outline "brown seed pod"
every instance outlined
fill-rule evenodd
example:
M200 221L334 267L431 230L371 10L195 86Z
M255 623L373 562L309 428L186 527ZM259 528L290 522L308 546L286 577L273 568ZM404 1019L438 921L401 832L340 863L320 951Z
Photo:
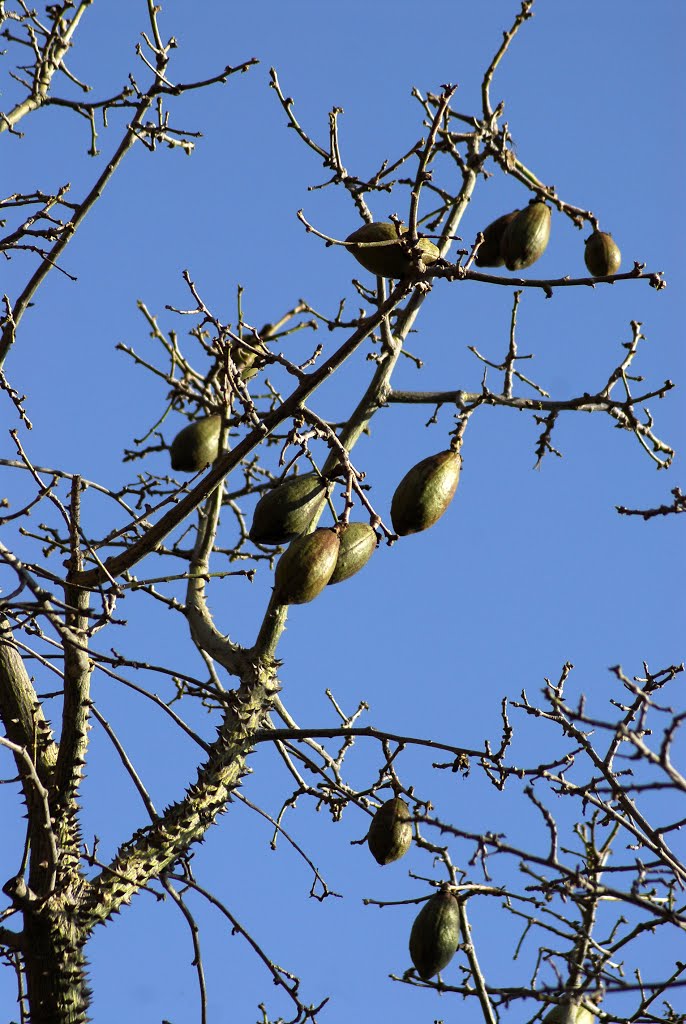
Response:
M278 604L300 604L310 602L325 588L334 570L339 550L339 538L334 530L322 528L304 536L296 537L283 554L276 565L274 596Z
M542 255L548 245L551 223L551 210L543 201L535 201L519 212L506 228L502 236L501 251L505 264L510 271L519 270L529 267Z
M197 472L213 462L217 458L222 419L221 414L214 414L202 418L188 425L177 434L170 447L171 465L173 470L185 472Z
M402 536L422 531L435 524L447 509L455 493L459 479L462 457L451 449L428 457L412 467L398 485L393 496L391 507L391 518L395 532Z
M376 861L381 865L386 865L398 860L405 855L411 846L412 838L409 807L400 797L394 797L380 806L374 815L368 833L367 840L369 848Z
M483 230L484 240L477 252L475 261L478 266L491 267L499 267L505 265L505 260L501 252L502 237L507 227L521 210L517 209L500 217L491 223Z
M427 980L437 974L445 968L455 954L460 939L459 910L456 897L445 887L432 896L422 908L413 923L409 944L410 956L417 971L422 979Z
M308 473L298 476L292 476L261 497L254 510L249 536L255 543L268 544L281 544L305 532L315 516L320 510L326 499L326 483L317 473Z
M621 253L610 233L595 231L586 239L584 257L586 266L592 275L598 277L610 276L618 272L621 262Z
M543 1019L543 1024L594 1024L596 1019L593 1013L578 1003L571 1002L564 1005L555 1005L546 1015Z
M347 580L364 567L371 557L377 547L377 537L372 527L368 523L352 522L343 527L339 534L340 542L340 547L335 569L329 583L331 585Z
M388 222L378 222L364 225L349 235L344 241L357 244L349 245L349 251L362 266L372 273L379 276L400 279L413 269L413 263L408 248L401 243L395 224ZM435 244L428 239L420 238L417 243L424 263L428 265L435 262L439 256L439 251ZM407 235L407 228L400 227L400 235Z

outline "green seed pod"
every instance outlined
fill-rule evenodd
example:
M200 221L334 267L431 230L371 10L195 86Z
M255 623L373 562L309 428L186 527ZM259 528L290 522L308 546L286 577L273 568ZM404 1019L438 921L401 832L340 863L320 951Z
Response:
M409 942L410 956L417 971L423 980L427 980L442 971L452 959L459 943L460 932L458 903L454 895L445 887L430 898L420 911L413 924Z
M322 528L304 536L296 537L283 554L276 565L274 596L278 604L300 604L310 602L325 588L334 570L339 550L339 538L334 530Z
M349 251L362 266L372 273L380 276L399 279L405 276L414 266L408 249L399 241L399 236L395 224L388 222L378 222L364 225L349 235L345 241L349 243L357 243L349 246ZM427 265L434 263L439 258L439 251L435 244L428 239L420 238L418 244L423 262ZM407 235L407 228L400 227L400 235Z
M367 839L369 848L376 861L382 866L398 860L406 854L412 842L412 831L408 806L400 797L394 797L381 805L375 813L370 826Z
M231 356L244 381L248 381L258 373L264 362L264 360L255 352L253 352L236 342L231 347ZM251 346L265 353L266 349L259 342L251 341Z
M478 250L475 261L478 266L491 267L499 267L504 265L505 260L501 252L502 237L507 227L520 211L516 209L492 222L483 230L484 240Z
M551 210L543 201L534 201L517 215L506 228L502 237L501 250L506 266L510 271L519 270L530 267L544 252L549 242L551 222Z
M593 1013L578 1003L568 1003L564 1005L555 1005L546 1015L543 1019L543 1024L594 1024L596 1019Z
M281 544L305 532L314 517L320 510L326 499L326 483L317 473L308 473L298 476L292 476L261 497L255 508L249 536L255 543L268 544Z
M613 275L618 272L621 262L621 252L610 234L605 232L594 231L585 242L585 263L592 276L601 277Z
M434 525L447 509L457 489L462 459L459 454L451 450L447 450L428 457L412 467L398 485L393 496L391 507L391 518L395 532L402 536L422 531Z
M177 434L170 447L171 465L173 470L185 472L197 472L213 462L218 455L222 418L221 414L214 414L202 418L188 425Z
M371 557L377 547L377 537L372 527L368 523L354 522L346 525L340 532L340 547L335 569L329 583L331 585L347 580L364 567Z

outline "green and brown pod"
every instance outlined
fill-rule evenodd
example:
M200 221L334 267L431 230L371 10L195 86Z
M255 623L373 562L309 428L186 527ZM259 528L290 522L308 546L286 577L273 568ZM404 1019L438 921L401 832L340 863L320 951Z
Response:
M586 267L594 277L603 277L613 275L617 273L621 264L621 253L611 234L596 230L586 239L584 256Z
M382 804L377 810L372 819L367 838L369 849L379 865L386 865L402 858L410 848L412 841L412 832L409 807L402 799L396 796Z
M340 543L336 531L326 528L320 528L309 534L295 538L278 561L275 571L274 600L280 604L301 604L310 602L326 587L336 566Z
M204 468L215 460L218 454L222 420L221 414L213 414L197 420L184 428L176 435L170 447L171 465L173 470L184 472L196 472Z
M443 887L432 896L419 912L412 926L409 944L410 955L417 972L423 980L427 980L442 971L452 959L457 949L460 936L459 909L457 900L447 887Z
M329 583L331 585L347 580L363 568L371 557L377 547L377 536L370 524L361 522L352 522L343 527L340 532L340 547L335 569Z
M551 210L543 201L535 200L517 214L507 226L502 236L501 245L501 253L508 270L512 271L524 269L530 266L542 256L548 244L551 225Z
M326 500L327 485L323 478L314 472L297 476L292 476L262 496L255 507L249 535L253 542L263 544L282 544L305 532Z
M594 1024L596 1018L592 1012L577 1002L570 1002L570 1003L555 1005L546 1015L543 1019L543 1024Z
M400 279L412 270L413 264L408 247L400 241L400 236L407 234L407 228L402 227L398 229L392 222L377 222L366 224L350 234L345 240L352 255L366 269L377 276ZM427 265L434 263L439 257L439 251L436 245L428 239L419 237L418 246L423 262Z
M461 455L451 450L447 450L428 457L411 468L396 488L391 505L391 518L395 532L402 536L422 531L434 525L445 512L453 498L458 484L461 465Z
M498 218L487 226L483 231L484 239L476 254L475 261L478 266L489 267L500 267L506 263L501 251L502 237L507 227L521 210L517 209Z

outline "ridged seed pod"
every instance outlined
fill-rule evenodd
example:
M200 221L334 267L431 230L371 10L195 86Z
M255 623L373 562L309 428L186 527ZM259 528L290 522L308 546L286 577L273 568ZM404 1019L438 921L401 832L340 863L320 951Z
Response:
M411 846L412 838L409 807L400 797L394 797L381 805L375 813L370 826L367 839L369 848L376 861L381 865L386 865L398 860L405 855Z
M557 1005L545 1015L542 1024L594 1024L596 1019L593 1013L578 1003L569 1003L565 1005Z
M171 465L173 470L185 472L197 472L213 462L218 454L219 438L221 430L222 418L220 414L214 414L202 418L188 425L177 434L170 447Z
M406 275L413 267L412 259L408 251L400 242L395 224L388 222L378 222L364 225L349 235L345 241L349 243L358 243L349 245L349 251L362 266L372 273L380 276L398 279ZM435 244L428 239L420 238L418 244L423 262L428 265L436 261L439 256L439 251ZM401 235L407 234L407 228L400 228Z
M610 276L618 272L621 262L621 252L610 234L605 232L595 231L586 239L584 256L586 266L592 275L598 277Z
M491 223L483 230L484 240L478 250L475 261L478 266L491 267L499 267L505 265L505 260L501 252L502 237L507 227L521 210L517 209L500 217Z
M421 978L427 980L442 971L452 959L459 943L460 931L458 902L447 888L443 888L429 899L417 916L413 924L410 937L409 948L412 961Z
M347 580L364 567L371 557L377 547L377 537L369 523L353 522L346 525L340 532L340 547L335 569L329 583L331 585Z
M326 586L334 570L339 550L339 540L336 532L330 529L322 528L293 540L276 564L274 598L280 604L299 604L311 602Z
M549 242L551 222L551 210L543 201L535 201L518 213L506 228L502 237L501 251L505 264L510 271L519 270L530 267L544 252Z
M458 483L462 458L458 453L449 450L432 455L413 466L398 485L393 496L391 507L391 518L395 532L402 536L422 531L434 525L447 509L455 493Z
M288 478L272 490L265 493L258 502L253 513L253 519L249 534L251 540L263 544L281 544L305 532L315 516L320 510L326 499L326 484L316 472Z

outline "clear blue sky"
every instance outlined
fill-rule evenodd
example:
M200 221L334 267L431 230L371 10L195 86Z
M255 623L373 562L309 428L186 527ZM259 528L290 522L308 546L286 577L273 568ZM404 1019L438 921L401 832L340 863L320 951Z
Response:
M78 282L53 273L25 321L5 370L27 401L34 430L21 436L32 459L116 487L132 475L120 456L165 408L165 389L114 348L120 342L154 355L136 300L158 315L163 330L184 328L164 307L190 305L180 273L187 267L208 303L230 321L238 283L245 287L244 316L258 328L303 298L332 315L344 296L350 316L360 305L350 281L361 272L343 249L328 249L296 220L298 208L324 233L342 238L361 223L344 190L307 191L328 173L288 128L267 74L273 64L303 126L325 145L330 108L340 106L343 162L362 178L410 147L421 134L421 109L410 93L458 83L457 109L478 114L482 73L520 4L316 3L192 4L165 3L162 30L180 41L169 76L187 82L256 56L261 64L224 85L188 95L172 106L172 123L204 133L193 155L135 148L68 249L63 264ZM539 692L545 676L557 677L565 660L575 664L571 693L586 692L597 709L621 695L607 667L621 663L629 675L684 659L682 522L618 517L614 505L649 507L669 501L672 486L686 487L682 455L662 473L635 440L602 416L562 415L553 440L562 455L533 470L539 427L523 412L481 410L467 430L462 481L451 509L433 530L378 551L365 573L291 613L280 650L285 703L303 727L335 724L326 687L349 713L364 699L371 707L360 723L475 747L499 735L500 700ZM684 450L684 202L683 57L686 10L678 1L540 2L494 79L520 158L569 203L592 210L621 246L624 270L637 260L666 273L668 288L657 293L644 282L523 296L519 316L519 351L536 353L524 370L557 398L599 388L619 360L635 319L648 337L633 366L648 389L672 378L679 388L651 407L659 437ZM302 977L301 997L315 1003L330 994L324 1024L356 1020L476 1022L479 1006L390 982L410 966L406 943L415 908L364 908L362 898L401 900L423 895L428 888L407 874L438 878L427 855L414 850L395 866L378 869L364 847L348 845L366 832L366 819L352 808L338 824L303 800L287 825L343 899L309 900L310 871L285 842L269 851L270 827L236 802L195 853L196 878L216 892L281 965ZM175 908L144 893L112 925L98 932L90 946L95 1021L188 1024L199 1019L188 929ZM482 371L468 344L498 363L506 353L512 290L437 282L408 348L425 363L420 373L405 359L394 382L401 388L479 390ZM101 156L89 160L87 124L54 108L24 119L24 140L3 135L3 193L70 183L79 196L116 146L118 118L100 136ZM193 900L201 926L212 1022L256 1020L261 999L274 1019L291 1014L263 967L217 913ZM94 697L127 746L158 807L173 801L191 778L195 754L144 702L96 676ZM386 512L395 485L414 462L445 447L454 420L446 409L427 430L430 408L393 407L377 417L352 461L367 473L372 499ZM435 804L440 817L520 837L532 827L515 796L498 797L474 771L468 780L431 771L432 756L411 753L400 764L402 779ZM118 89L135 63L133 49L146 22L144 4L93 5L77 37L70 66L100 96ZM104 860L145 818L145 812L96 724L84 795L84 840L98 834ZM180 618L131 596L119 606L129 625L104 641L144 659L201 672ZM255 583L218 581L209 592L218 628L250 644L273 580L263 567ZM528 967L512 963L515 930L485 901L471 910L475 939L494 984L526 984ZM479 185L460 231L467 243L494 217L528 200L520 185L497 174ZM549 249L531 276L583 275L583 233L557 214ZM319 415L338 420L353 408L372 370L362 351L312 404ZM292 788L279 763L264 746L254 757L244 795L275 814ZM371 786L380 763L377 749L359 740L348 760L352 782ZM407 191L371 202L376 219L407 215ZM16 871L23 838L0 844L1 880ZM13 1019L14 978L0 975L0 1020ZM15 294L29 263L4 264L1 291ZM93 498L86 529L96 537L113 527ZM521 757L551 736L521 723ZM0 815L8 821L17 809L9 787L0 787ZM183 711L209 737L214 730L204 711ZM0 395L0 425L17 426L7 396ZM292 344L299 360L314 347L309 334ZM464 868L472 851L454 844L453 857ZM0 106L8 107L16 86L4 81ZM162 452L149 465L158 473L168 465ZM36 677L39 692L54 688L50 678ZM5 433L1 450L10 458L14 448ZM0 492L15 484L4 469ZM313 341L334 344L322 330Z

